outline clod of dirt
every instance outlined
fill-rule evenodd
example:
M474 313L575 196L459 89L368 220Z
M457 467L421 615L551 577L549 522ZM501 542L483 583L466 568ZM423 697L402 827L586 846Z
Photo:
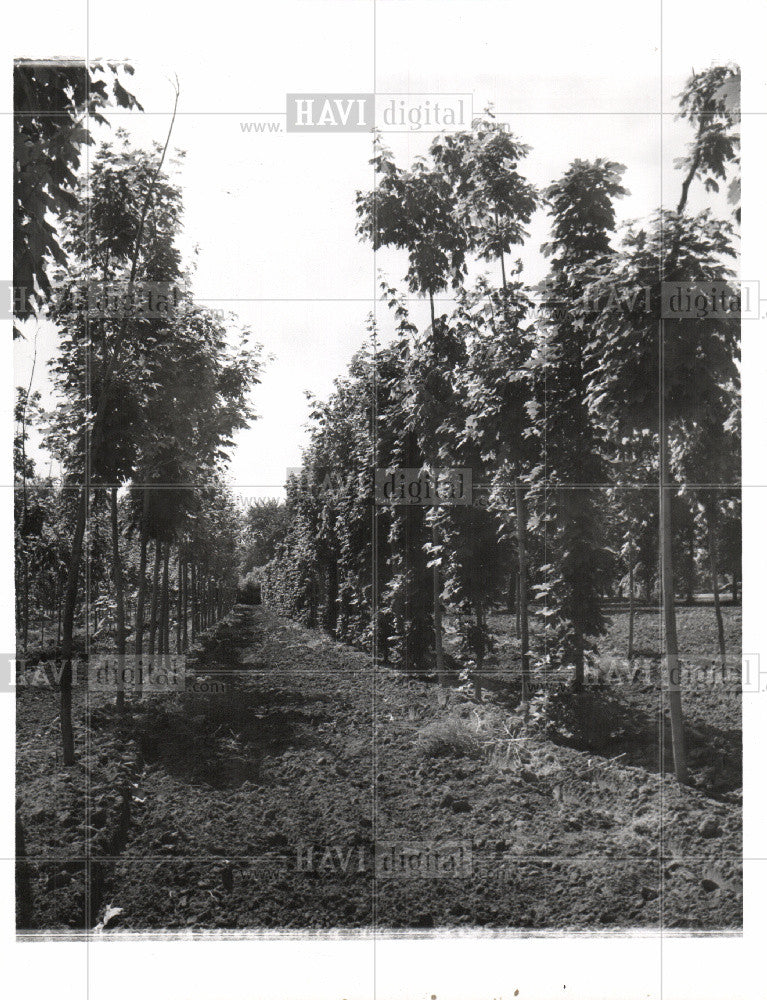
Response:
M717 820L713 817L710 816L705 818L700 824L698 828L698 833L703 837L710 838L718 836L721 834L721 829Z

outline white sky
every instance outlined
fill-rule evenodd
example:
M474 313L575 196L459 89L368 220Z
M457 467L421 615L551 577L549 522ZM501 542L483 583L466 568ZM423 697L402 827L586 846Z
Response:
M298 0L271 6L270 23L257 19L233 32L229 0L216 4L202 33L198 22L141 0L125 18L120 7L91 4L90 55L129 55L137 69L130 85L145 107L145 114L110 114L111 127L124 126L140 146L164 139L173 98L169 78L177 74L182 89L173 145L187 153L180 177L185 197L185 247L199 246L194 296L238 315L273 358L252 398L261 419L239 435L230 470L232 484L257 494L279 493L286 467L299 464L307 410L303 391L325 396L365 337L365 321L377 292L372 250L355 238L355 191L372 185L370 136L247 133L241 122L282 119L287 91L472 93L475 113L491 101L497 114L533 149L524 169L531 181L542 186L561 175L573 158L607 157L626 164L625 183L631 194L616 205L621 219L646 216L663 201L670 206L678 197L680 179L672 164L690 137L687 127L673 121L674 99L690 69L738 58L737 30L719 23L715 32L703 29L693 3L665 3L663 25L657 4L580 3L576 5L524 4L505 0L378 0L373 31L372 5L366 0ZM537 249L547 237L546 215L540 211L533 220L529 244L522 253L528 280L538 280L546 270ZM403 165L426 150L431 133L387 135L387 142ZM34 385L48 398L45 362L55 348L56 331L40 327ZM374 265L404 290L405 256L380 252ZM26 385L31 367L29 342L16 350L16 380ZM62 52L61 32L46 50L44 24L38 55ZM424 303L413 306L416 318L425 317ZM697 207L700 191L693 189L691 207ZM387 310L378 308L386 331ZM211 40L201 52L202 36Z

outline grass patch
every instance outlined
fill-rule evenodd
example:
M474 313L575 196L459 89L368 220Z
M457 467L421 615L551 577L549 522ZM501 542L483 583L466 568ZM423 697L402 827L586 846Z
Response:
M438 719L424 727L419 734L416 750L417 757L426 758L438 758L442 757L459 758L480 758L483 753L482 744L477 736L465 723L457 719Z

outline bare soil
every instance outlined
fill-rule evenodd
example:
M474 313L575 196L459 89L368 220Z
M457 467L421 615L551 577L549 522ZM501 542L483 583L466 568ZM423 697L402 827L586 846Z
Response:
M204 639L190 663L197 687L180 694L149 694L120 715L104 696L75 691L78 764L66 769L59 762L57 693L45 688L18 689L17 787L27 858L17 868L31 900L19 918L20 930L93 929L108 916L105 934L125 929L469 929L740 928L742 923L741 847L741 693L735 683L695 684L684 693L693 786L680 788L670 775L669 737L660 678L591 685L579 696L555 682L543 687L525 714L513 682L490 685L478 704L464 671L446 693L432 679L373 664L369 656L258 608L240 606ZM712 608L680 608L680 640L690 656L717 658ZM636 649L659 671L660 617L650 610L637 616ZM497 615L498 665L513 664L516 651L512 618ZM626 613L616 612L602 649L624 655ZM733 655L739 655L739 608L724 609Z

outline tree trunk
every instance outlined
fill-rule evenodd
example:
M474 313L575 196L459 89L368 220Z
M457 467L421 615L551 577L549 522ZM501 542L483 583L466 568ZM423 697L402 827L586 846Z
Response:
M188 625L189 599L189 570L187 561L185 560L183 566L183 615L182 638L182 652L186 652L188 645L188 638L189 634Z
M574 692L579 692L583 691L585 671L584 636L578 631L575 632L575 648L574 667L575 669L572 688Z
M481 703L482 697L482 674L484 662L484 618L481 605L478 602L475 606L475 622L477 631L476 654L476 671L474 679L474 695L477 701Z
M527 590L526 524L527 520L525 501L520 483L515 479L515 508L516 512L519 579L517 591L517 603L520 625L521 662L522 670L522 700L525 704L529 699L529 644Z
M156 539L154 543L154 562L152 588L150 606L150 619L149 652L150 656L155 653L155 649L157 633L157 623L159 580L159 575L161 560L161 545L160 541Z
M447 675L444 669L442 623L441 592L441 576L439 566L435 565L433 569L433 608L435 651L435 666L440 686L445 689L448 685ZM438 544L438 529L435 521L432 527L432 544L435 548Z
M198 606L197 579L196 564L192 561L191 568L191 641L194 643L198 630Z
M160 623L158 645L158 652L162 654L169 654L169 570L170 542L166 542L162 548L163 567L161 600L160 605Z
M29 618L29 559L25 554L24 563L24 571L23 578L24 582L23 605L23 650L26 655L28 648Z
M134 651L135 655L134 674L134 687L136 696L141 697L142 678L141 674L142 666L141 661L143 653L144 627L144 610L146 590L146 584L149 506L146 491L144 491L140 543L140 559L136 605Z
M447 678L444 670L443 659L443 647L440 570L439 565L435 565L432 572L433 590L433 618L434 632L435 666L440 685L443 689L447 687ZM429 292L432 337L435 335L435 314L433 293ZM439 540L438 529L436 519L432 527L432 545L436 548ZM433 465L436 476L438 460L435 456Z
M678 643L676 623L672 544L671 489L668 465L668 450L667 429L662 421L661 433L660 543L661 549L661 578L665 631L669 705L674 766L676 778L682 785L688 782L681 693Z
M634 653L634 635L635 613L634 584L634 550L633 541L630 540L628 556L629 560L629 616L628 639L628 662L633 665Z
M717 536L718 526L718 515L717 500L715 496L707 506L707 515L709 538L709 552L710 570L715 611L717 625L718 641L720 655L722 680L725 680L727 674L725 637L719 589L718 540Z
M75 755L71 708L72 700L72 661L74 621L78 584L80 562L88 509L88 489L83 486L80 490L72 546L68 568L63 617L63 631L61 653L63 666L60 684L60 721L62 740L63 762L67 767L75 763Z
M118 507L117 502L117 488L113 487L110 491L110 505L112 544L112 559L113 581L115 589L117 641L117 657L118 663L116 704L119 712L123 712L125 703L124 687L126 640L123 575L119 541Z
M183 568L184 566L181 551L181 546L179 546L177 565L177 609L176 632L176 650L177 654L182 654L182 637L183 627L182 623L183 605Z
M687 600L688 604L692 604L694 599L695 556L694 552L695 530L694 518L691 518L691 522L688 528L688 545L687 560L688 564L687 583Z

